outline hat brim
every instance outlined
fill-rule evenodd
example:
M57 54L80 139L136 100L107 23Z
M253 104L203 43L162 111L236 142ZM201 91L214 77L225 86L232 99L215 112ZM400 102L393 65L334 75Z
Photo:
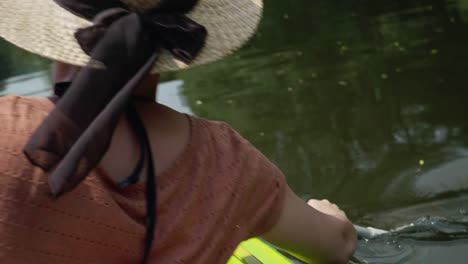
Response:
M76 41L74 35L77 29L90 26L91 22L77 16L61 7L52 0L0 0L0 36L17 46L35 54L54 60L80 66L86 65L90 58L84 53ZM197 5L187 16L207 28L208 34L205 46L193 62L188 65L176 59L169 53L164 50L152 72L163 72L183 69L196 65L207 63L222 58L242 46L255 32L262 15L263 5L262 0L200 0Z

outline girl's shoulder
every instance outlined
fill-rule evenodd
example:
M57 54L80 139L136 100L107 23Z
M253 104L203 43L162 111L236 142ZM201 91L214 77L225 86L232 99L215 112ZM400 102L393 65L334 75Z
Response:
M48 98L44 97L20 96L12 95L0 96L0 115L16 114L17 115L29 113L30 114L39 114L42 112L49 112L53 107L53 103Z
M22 144L27 138L37 127L47 115L53 107L53 103L46 98L17 96L13 95L9 95L0 97L0 129L2 133L2 139L0 143L3 147L9 145Z
M248 174L253 175L260 181L273 176L278 177L283 177L282 173L279 168L264 155L256 146L243 136L230 125L226 122L209 120L204 118L196 117L190 117L193 128L193 139L192 144L200 147L199 154L209 157L216 157L211 159L215 159L220 164L228 164L231 168L234 163L239 169L246 170Z
M212 178L213 183L222 186L223 193L216 194L219 200L229 201L229 206L235 209L238 215L246 218L238 224L244 227L249 237L261 235L270 230L278 219L283 205L287 187L286 180L281 170L250 142L226 122L214 121L196 117L191 117L199 141L197 145L201 146L199 156L205 157L206 161L201 164L207 164L215 168L216 177Z
M9 161L8 166L4 163L0 164L0 169L10 168L16 162L24 162L25 160L21 152L25 144L30 136L48 114L52 106L48 105L47 98L26 97L9 95L0 97L0 155L0 159ZM23 157L20 159L17 157Z
M203 135L210 141L215 141L219 143L232 143L232 140L247 143L249 142L238 132L229 124L225 121L211 120L205 118L193 116L189 116L190 121L191 125L198 133Z

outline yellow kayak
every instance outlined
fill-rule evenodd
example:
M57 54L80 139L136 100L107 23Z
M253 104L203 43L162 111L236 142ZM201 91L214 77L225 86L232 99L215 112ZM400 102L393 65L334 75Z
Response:
M304 263L315 264L312 262L302 262L294 261L287 257L279 251L272 246L261 240L257 238L252 238L252 239L242 242L228 261L227 264L287 264Z

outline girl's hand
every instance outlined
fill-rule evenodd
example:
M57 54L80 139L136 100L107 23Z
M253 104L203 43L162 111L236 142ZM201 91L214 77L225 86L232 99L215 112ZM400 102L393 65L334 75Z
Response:
M327 200L321 200L311 199L308 201L308 205L321 212L325 214L330 215L343 220L348 221L349 221L344 211L341 210L337 205L332 203Z

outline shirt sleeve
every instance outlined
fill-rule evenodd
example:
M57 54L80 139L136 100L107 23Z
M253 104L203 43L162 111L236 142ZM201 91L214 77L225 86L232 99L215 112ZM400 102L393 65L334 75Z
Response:
M286 179L278 167L274 165L271 161L249 142L236 133L242 146L240 155L242 163L242 175L244 184L242 209L243 215L243 224L249 237L257 237L271 230L278 220L283 209L287 185Z

